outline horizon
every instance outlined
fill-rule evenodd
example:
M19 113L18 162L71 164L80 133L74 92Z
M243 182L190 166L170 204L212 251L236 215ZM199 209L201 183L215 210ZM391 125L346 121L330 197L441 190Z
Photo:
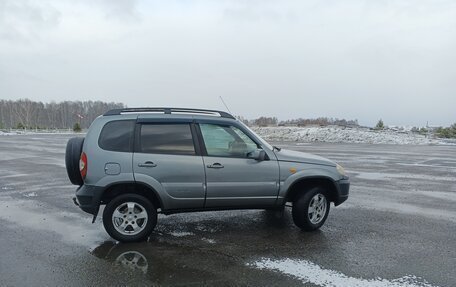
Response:
M321 116L313 117L313 118L302 116L294 118L280 118L274 115L270 116L263 115L253 118L248 118L244 116L233 113L226 107L223 109L212 109L215 111L223 111L228 113L240 120L246 120L251 123L256 120L262 117L271 118L277 118L277 124L283 123L288 121L305 120L317 120L322 119L330 121L340 121L344 120L348 122L357 122L359 127L374 127L381 120L386 127L413 128L411 127L424 128L450 127L452 124L445 126L434 125L427 123L424 125L401 125L390 123L382 118L380 119L372 125L368 125L361 123L358 119L340 118ZM55 105L59 105L66 102L72 104L77 103L98 102L103 104L116 106L115 108L111 108L100 113L101 115L111 109L117 109L121 106L128 109L131 108L189 108L187 107L170 107L172 106L150 107L141 106L135 107L129 107L123 103L119 102L106 102L97 100L93 101L92 100L84 101L77 100L73 101L69 100L61 101L50 101L48 102L36 101L26 98L23 99L11 100L0 99L0 104L4 101L10 101L17 103L20 101L26 102L28 101L37 104L39 109L39 104L48 105L54 104ZM72 111L74 116L85 118L85 114L76 108L77 109ZM0 117L0 127L3 123L2 120L4 116ZM36 113L36 110L30 108L32 114ZM89 108L88 112L93 115L93 111ZM0 105L0 116L2 111L2 105ZM204 107L194 109L205 109ZM319 125L317 124L306 124L309 125ZM25 113L25 110L21 111Z

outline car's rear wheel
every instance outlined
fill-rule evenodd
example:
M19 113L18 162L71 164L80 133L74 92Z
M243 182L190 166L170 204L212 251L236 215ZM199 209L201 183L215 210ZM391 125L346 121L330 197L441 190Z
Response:
M75 137L70 139L67 143L65 157L65 161L67 173L70 180L72 184L79 185L79 186L83 184L83 180L80 171L79 163L84 141L84 138L79 137Z
M327 193L323 188L319 187L315 187L297 197L297 199L293 202L292 215L294 223L300 228L305 231L312 231L318 229L323 225L326 220L329 213L330 207L330 202L328 198Z
M156 209L150 201L144 197L136 194L124 194L116 197L107 204L103 213L103 224L108 234L115 239L122 242L132 242L146 240L155 227L157 222L157 213Z

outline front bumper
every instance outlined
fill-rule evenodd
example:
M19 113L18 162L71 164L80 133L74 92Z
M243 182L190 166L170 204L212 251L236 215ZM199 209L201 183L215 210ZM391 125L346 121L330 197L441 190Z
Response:
M349 193L350 182L349 179L343 179L336 182L338 191L338 195L337 198L334 203L336 207L348 199Z
M86 185L81 185L76 191L76 195L73 199L74 203L78 206L84 211L90 214L94 215L98 214L101 199L104 189L103 187L94 186Z

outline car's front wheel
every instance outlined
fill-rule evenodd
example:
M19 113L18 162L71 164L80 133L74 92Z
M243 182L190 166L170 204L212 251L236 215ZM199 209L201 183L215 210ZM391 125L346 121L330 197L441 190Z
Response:
M327 193L323 188L319 187L315 187L297 197L295 201L293 202L292 215L294 223L300 228L305 231L311 231L315 230L319 228L323 225L326 220L329 213L330 206L330 202L328 198Z
M121 242L132 242L146 240L155 227L157 222L157 213L156 209L150 201L144 197L136 194L124 194L116 197L107 204L103 213L103 224L108 234L113 238Z

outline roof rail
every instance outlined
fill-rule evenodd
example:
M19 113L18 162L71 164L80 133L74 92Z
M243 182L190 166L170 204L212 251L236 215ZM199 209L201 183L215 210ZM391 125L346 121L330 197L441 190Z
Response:
M182 108L175 108L153 107L145 107L141 108L132 108L114 109L110 110L104 114L104 116L121 115L119 114L128 113L165 113L163 114L181 113L200 114L207 115L214 115L218 114L221 117L225 118L236 119L232 115L226 112L215 110L200 109Z

